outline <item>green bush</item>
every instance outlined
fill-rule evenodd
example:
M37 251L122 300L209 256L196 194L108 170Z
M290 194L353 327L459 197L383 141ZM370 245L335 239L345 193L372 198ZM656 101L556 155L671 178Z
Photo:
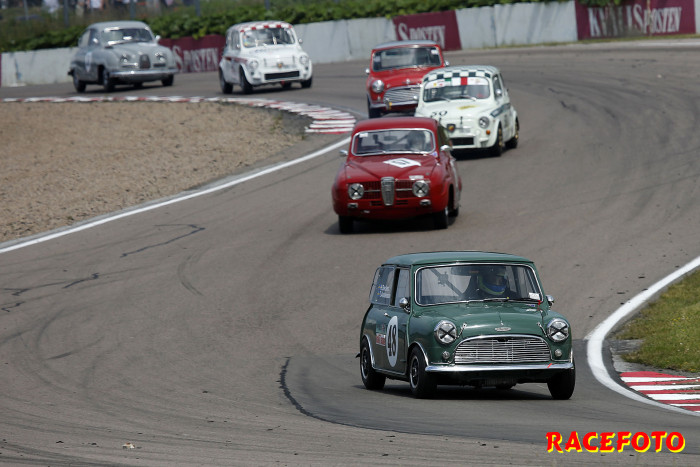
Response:
M522 3L518 0L273 0L269 0L270 8L266 9L265 0L200 0L199 16L194 5L169 8L163 7L160 12L148 11L143 4L136 6L134 18L148 23L154 32L164 38L175 39L183 37L199 38L211 34L223 35L228 27L239 22L270 19L276 19L298 24L345 19L384 17L476 7L491 6L497 4ZM105 20L128 19L132 17L130 9L109 8L103 11L80 15L70 12L67 25L61 9L53 16L36 7L29 10L31 20L24 18L24 8L0 10L0 52L31 50L74 46L81 32L92 22ZM593 5L618 4L623 0L582 0L582 3Z

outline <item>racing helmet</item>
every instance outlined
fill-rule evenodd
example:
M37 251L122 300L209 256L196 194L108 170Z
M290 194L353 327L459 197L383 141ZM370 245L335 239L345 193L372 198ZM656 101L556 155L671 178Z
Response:
M498 296L504 294L507 285L506 270L505 266L489 266L482 269L477 278L477 284L479 289L491 295Z

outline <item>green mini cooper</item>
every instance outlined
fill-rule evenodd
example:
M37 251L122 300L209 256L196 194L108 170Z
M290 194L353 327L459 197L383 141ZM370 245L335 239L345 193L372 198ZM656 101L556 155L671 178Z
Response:
M438 384L465 385L508 389L517 384L531 382L546 382L553 399L569 399L574 391L575 371L570 324L563 316L551 310L552 297L544 295L534 263L525 258L508 254L470 251L455 251L406 254L390 258L376 270L370 294L370 306L363 319L360 338L360 365L362 381L367 389L382 389L387 378L408 381L413 394L420 398L431 397Z

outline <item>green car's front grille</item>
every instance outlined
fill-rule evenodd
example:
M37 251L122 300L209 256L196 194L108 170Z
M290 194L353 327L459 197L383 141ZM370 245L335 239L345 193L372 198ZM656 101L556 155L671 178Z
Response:
M496 336L492 337L467 339L458 344L455 354L455 364L486 363L522 363L545 362L550 360L550 350L548 345L542 338L527 336Z

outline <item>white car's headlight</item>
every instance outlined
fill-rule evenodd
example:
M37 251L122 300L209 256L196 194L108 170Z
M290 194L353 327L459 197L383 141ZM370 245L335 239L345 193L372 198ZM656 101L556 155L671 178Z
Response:
M259 64L257 60L250 60L247 64L250 71L253 72L258 68Z
M306 55L301 55L299 59L299 61L303 66L307 66L309 63L309 57Z
M478 122L480 127L483 128L488 128L490 124L490 120L488 117L484 116L480 117Z
M559 318L555 318L550 321L547 326L547 337L554 342L562 342L568 338L570 333L569 324L564 320Z
M416 180L412 186L412 190L413 194L417 197L426 197L429 193L429 183L424 180Z
M384 91L384 84L382 80L376 80L372 82L371 87L372 91L376 93L380 93Z
M363 197L364 193L364 187L362 184L358 183L354 183L348 186L348 194L349 198L353 200L357 200Z
M457 329L453 322L448 321L444 320L438 323L434 330L435 338L441 343L445 344L449 344L455 341L457 337Z

